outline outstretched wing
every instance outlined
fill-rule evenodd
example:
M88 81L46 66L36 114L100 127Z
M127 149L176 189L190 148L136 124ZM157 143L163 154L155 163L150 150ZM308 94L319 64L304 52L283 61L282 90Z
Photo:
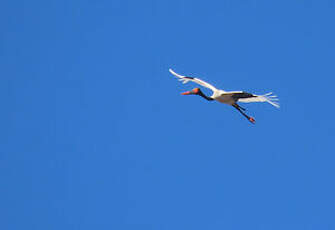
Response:
M246 103L253 102L267 102L274 106L278 108L280 107L278 100L279 102L279 100L276 95L272 95L272 92L262 95L255 95L250 93L242 92L235 92L237 93L232 93L232 97L236 99L240 102Z
M179 78L179 81L182 81L183 85L184 84L190 81L194 82L198 84L207 88L208 88L214 92L218 90L215 87L208 83L197 78L184 76L180 75L176 73L171 69L169 69L170 73L174 75Z

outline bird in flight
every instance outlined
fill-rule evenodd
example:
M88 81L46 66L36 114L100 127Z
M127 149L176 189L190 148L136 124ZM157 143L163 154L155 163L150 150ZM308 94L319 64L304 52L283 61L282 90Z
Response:
M213 91L213 94L210 96L205 95L199 88L194 88L193 90L182 93L182 95L198 95L209 101L215 100L219 102L233 106L236 109L253 124L255 123L255 118L248 116L245 112L246 109L240 106L237 102L249 103L250 102L267 102L276 107L279 108L279 105L277 96L273 95L272 92L262 95L257 95L249 93L242 91L231 91L229 92L216 88L210 84L200 79L192 77L184 76L178 74L171 69L169 69L170 73L177 77L179 81L180 81L184 84L191 81L209 89Z

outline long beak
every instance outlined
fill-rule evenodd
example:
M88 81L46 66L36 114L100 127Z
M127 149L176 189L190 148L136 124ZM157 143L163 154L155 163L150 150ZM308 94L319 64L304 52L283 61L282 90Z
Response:
M186 91L186 92L181 93L181 95L190 95L194 93L190 91Z

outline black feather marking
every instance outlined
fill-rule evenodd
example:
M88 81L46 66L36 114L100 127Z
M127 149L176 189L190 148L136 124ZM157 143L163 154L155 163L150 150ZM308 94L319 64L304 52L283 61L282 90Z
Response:
M258 97L250 93L244 92L241 93L234 93L232 96L233 98L239 100L237 99L245 98Z

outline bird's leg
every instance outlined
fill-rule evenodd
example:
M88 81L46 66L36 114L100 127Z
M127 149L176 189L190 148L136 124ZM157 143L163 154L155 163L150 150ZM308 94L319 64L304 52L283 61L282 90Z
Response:
M252 123L254 124L255 123L255 119L249 116L242 111L243 107L242 109L237 103L235 103L231 105L235 108L245 117Z
M241 110L245 111L247 110L239 105L238 106Z

